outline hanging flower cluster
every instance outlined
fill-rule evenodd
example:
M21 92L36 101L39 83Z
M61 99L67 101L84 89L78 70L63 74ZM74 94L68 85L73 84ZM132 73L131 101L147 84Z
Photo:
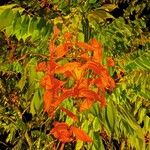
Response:
M57 109L60 109L68 115L77 122L77 117L71 112L65 108L60 105L66 99L72 97L77 103L77 107L79 111L83 111L91 107L96 101L100 103L100 107L104 107L106 105L105 92L107 89L111 90L115 88L115 83L109 74L108 70L106 65L102 65L102 46L96 39L92 39L89 43L85 43L80 41L73 41L71 33L64 33L65 40L63 44L58 44L58 40L59 30L55 27L54 32L52 39L49 44L49 48L50 54L48 62L42 62L38 64L36 70L39 71L44 71L45 75L42 80L41 83L45 90L44 97L44 111L47 112L50 117L54 116ZM56 123L54 127L51 132L57 138L61 141L63 140L69 142L71 138L74 133L77 137L79 139L76 133L77 128L73 127L69 128L65 123L62 124ZM57 130L61 124L64 133L68 136L64 137L59 137L59 132L58 134ZM107 58L107 65L113 67L115 62L111 58ZM86 141L90 141L89 139Z

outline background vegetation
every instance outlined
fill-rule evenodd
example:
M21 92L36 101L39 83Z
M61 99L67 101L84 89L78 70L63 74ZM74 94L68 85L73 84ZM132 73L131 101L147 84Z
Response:
M103 54L108 56L112 56L115 61L115 67L109 70L117 85L114 91L107 91L107 107L100 110L96 102L89 110L80 114L78 124L94 141L89 144L81 141L65 144L65 149L70 150L74 149L79 150L104 150L133 150L148 150L150 147L150 57L150 14L149 16L150 3L146 0L54 0L26 0L22 1L20 0L4 1L0 0L0 8L0 149L7 149L21 150L26 149L39 149L43 150L52 149L55 143L58 150L60 145L53 136L49 135L49 131L51 130L53 121L64 121L70 124L74 121L68 117L65 117L63 113L58 113L54 119L50 118L43 111L43 89L40 85L40 81L43 75L42 73L37 73L35 69L38 62L47 61L48 49L48 40L52 37L54 24L60 29L62 35L66 32L70 32L80 40L87 43L91 38L95 38L103 43ZM63 104L69 109L75 111L72 103L67 101Z

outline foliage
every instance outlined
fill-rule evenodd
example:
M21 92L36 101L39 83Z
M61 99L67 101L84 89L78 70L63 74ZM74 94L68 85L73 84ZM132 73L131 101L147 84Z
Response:
M1 148L6 149L58 149L62 148L67 149L131 149L144 150L149 149L149 138L150 134L149 129L150 124L149 113L150 101L149 103L150 80L149 73L150 69L149 64L150 59L149 55L150 37L148 23L148 15L143 15L144 11L150 9L148 0L142 1L138 0L128 1L129 0L120 1L116 0L104 1L87 0L83 1L77 0L73 1L55 0L51 1L47 0L37 1L24 1L14 0L11 4L0 6L0 87L0 132L1 136L0 141ZM115 66L107 69L117 85L113 91L105 87L105 97L108 105L101 110L98 102L92 97L94 102L92 106L86 101L81 103L76 103L75 98L70 97L61 101L61 107L57 107L53 117L49 117L43 110L43 95L45 92L40 85L40 80L45 77L43 72L36 72L36 66L42 62L50 62L48 49L50 44L50 51L53 44L56 46L57 52L55 56L59 57L56 62L60 67L54 78L62 81L65 85L66 90L71 90L75 85L75 81L72 76L74 69L67 64L74 63L81 63L81 55L78 60L75 56L71 56L67 54L70 58L66 59L66 49L63 48L64 36L66 32L72 33L72 37L77 37L72 41L82 41L77 45L72 45L74 50L79 49L81 52L85 50L90 51L87 57L83 56L84 60L89 56L93 57L93 46L91 42L93 38L102 43L103 47L103 65L109 64L114 65L111 59L112 56L115 61ZM65 131L70 135L73 140L64 144L60 143L56 135L58 130L53 130L58 122L64 122L63 126L67 127ZM54 26L58 27L60 31L59 40L54 41ZM90 143L82 142L86 140L80 135L86 135L85 131L93 141ZM114 12L121 9L121 5L125 6L122 11L122 15L115 18ZM68 68L72 70L66 79L63 74ZM80 112L81 104L88 109ZM81 92L84 96L89 97L90 93L86 94ZM93 66L88 73L92 72ZM91 64L87 63L89 68ZM51 42L47 41L51 38ZM75 140L75 137L80 140Z

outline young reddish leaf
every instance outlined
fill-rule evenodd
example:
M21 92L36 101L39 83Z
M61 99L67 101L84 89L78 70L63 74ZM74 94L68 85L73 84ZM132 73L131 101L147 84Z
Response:
M94 49L93 60L94 61L101 64L102 62L102 46L96 39L92 39L91 41L91 45Z
M102 108L106 106L106 99L104 94L103 93L100 99L100 103Z
M115 66L115 62L114 61L111 57L107 57L107 65L111 67Z
M54 127L50 132L50 134L53 134L55 138L56 138L60 141L64 143L72 141L72 137L70 136L72 136L72 132L71 132L69 127L66 123L60 122L62 123L56 122L54 123Z
M47 63L47 72L51 74L53 73L56 67L58 67L58 65L55 61L51 60Z
M59 106L66 98L70 98L68 97L74 96L74 92L72 91L65 91L62 95L57 97L55 101L56 102L52 102L54 103L52 104L55 108Z
M84 71L82 67L76 67L76 69L75 67L73 71L74 75L73 73L75 79L78 80L80 80L82 77L84 73Z
M84 50L94 50L94 48L89 44L82 42L77 42L76 45L80 48Z
M66 32L64 35L64 36L66 40L66 42L69 42L70 44L72 35L70 32Z
M84 53L79 56L84 59L86 61L92 58L87 54L89 53Z
M108 80L107 88L111 89L111 90L115 88L115 82L110 76L107 78Z
M74 88L77 88L77 90L81 89L85 89L89 86L90 82L90 79L86 79L81 77L79 81L78 79L77 86Z
M57 59L64 56L64 54L65 56L68 51L68 48L73 45L69 44L71 43L65 43L61 45L60 45L55 49L54 53L54 57Z
M74 126L71 126L71 130L76 137L77 140L80 140L86 142L92 142L92 139L82 130Z
M56 46L54 43L56 41L50 41L49 44L49 52L51 57L52 57L54 52L55 52Z
M96 74L100 74L101 73L101 69L98 63L97 63L93 61L88 61L84 66L85 69L92 69Z
M51 90L47 90L46 92L45 90L44 97L44 110L45 112L49 112L49 110L53 101L53 94Z
M72 112L67 109L66 109L63 107L59 108L64 112L75 121L78 121L78 119Z
M83 111L90 108L93 104L94 102L91 100L87 98L87 99L84 100L80 105L80 111Z
M68 123L67 125L65 122L56 122L58 121L54 122L53 124L56 129L55 129L56 131L59 127L60 130L65 129L69 129Z
M48 75L45 75L41 82L41 85L47 90L49 90L53 88L52 76Z
M78 62L72 62L68 63L62 66L56 68L55 73L65 73L66 71L70 71L70 72L74 70L74 68L80 67L82 65Z
M51 90L56 91L61 88L62 84L63 86L63 81L58 80L51 75L47 75L49 74L45 75L46 76L42 79L41 84L46 90Z
M106 86L106 84L104 80L100 77L94 80L93 81L93 82L97 87L101 89L102 88L103 90Z
M79 96L88 98L92 100L92 99L97 100L99 99L99 95L93 91L91 90L85 89L81 89L79 95Z
M60 31L57 26L54 26L54 35L57 36L58 36L58 35Z
M90 45L95 48L101 48L103 46L94 38L90 41Z
M37 65L36 70L37 72L44 71L46 71L47 66L46 62L41 62Z

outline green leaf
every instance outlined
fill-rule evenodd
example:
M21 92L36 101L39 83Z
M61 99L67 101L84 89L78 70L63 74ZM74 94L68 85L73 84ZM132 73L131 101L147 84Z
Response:
M96 117L93 122L93 127L94 131L98 131L102 129L101 128L100 123L98 118Z
M83 145L83 141L80 141L78 140L75 147L75 150L81 150L81 149Z
M126 109L121 106L120 106L116 109L120 112L118 113L121 113L120 117L126 122L127 122L128 125L135 131L136 131L136 133L140 139L141 138L144 136L142 130L138 124L137 123L135 119L132 114L129 113L131 112L124 110Z
M10 5L6 5L0 6L0 13L5 10L8 9L13 9L11 8L18 6L15 4L8 4Z
M90 22L93 22L94 19L97 23L105 22L104 21L109 18L114 18L112 15L104 10L98 9L100 10L96 10L92 11L88 14L88 18Z
M114 132L115 123L116 119L116 111L114 107L113 102L110 100L107 107L105 112L106 114L106 119L108 123L108 125L112 132Z
M57 3L61 0L54 0L51 2L56 3Z
M42 103L42 98L40 94L40 93L39 89L38 91L36 91L31 102L30 109L30 111L33 115L40 110Z
M16 34L18 30L20 33L21 27L21 20L22 22L21 16L19 12L17 12L15 17L14 20L13 28L14 34Z
M97 0L89 0L89 3L93 4L94 2L95 4Z
M102 140L101 140L99 132L94 132L93 137L93 143L94 141L92 148L92 150L94 149L97 150L105 150Z
M17 87L22 91L26 83L27 77L25 73L19 81Z
M11 9L7 9L3 11L0 15L0 21L1 19L0 24L0 30L3 30L4 28L9 26L12 22L14 18L13 13Z
M99 8L109 12L113 11L116 7L117 9L117 5L115 4L105 4L103 5Z
M142 122L146 114L146 109L144 108L140 108L138 112L138 119L139 117L138 122L140 124Z
M29 32L31 35L34 31L35 29L36 31L38 19L34 16L35 17L31 18L29 25Z

